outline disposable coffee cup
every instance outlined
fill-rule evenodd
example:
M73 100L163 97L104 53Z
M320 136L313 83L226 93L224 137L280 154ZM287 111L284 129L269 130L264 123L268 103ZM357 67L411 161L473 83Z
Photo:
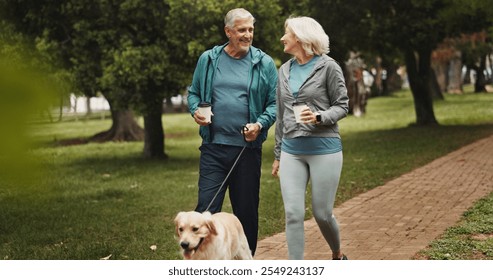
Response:
M302 111L309 107L303 102L295 102L291 105L293 105L293 109L296 121L296 123L303 123L303 121L301 119L301 115Z
M205 121L209 123L211 123L211 118L212 114L211 105L210 103L200 103L198 107L198 111L201 115L205 117Z

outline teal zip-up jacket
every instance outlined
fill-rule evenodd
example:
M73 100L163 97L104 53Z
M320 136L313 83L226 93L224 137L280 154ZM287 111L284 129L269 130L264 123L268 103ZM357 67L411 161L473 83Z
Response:
M276 117L276 100L277 74L277 69L272 58L258 48L251 46L249 52L251 52L252 62L252 68L245 79L248 79L249 121L251 123L259 122L262 126L261 132L255 141L251 143L250 147L260 148L263 142L266 140L268 131L275 121ZM200 102L205 102L212 103L212 95L213 91L212 86L219 55L227 44L227 43L206 51L199 57L195 71L193 76L192 83L188 90L188 102L189 112L193 115L197 109ZM204 143L212 143L212 137L209 126L201 126L199 131Z

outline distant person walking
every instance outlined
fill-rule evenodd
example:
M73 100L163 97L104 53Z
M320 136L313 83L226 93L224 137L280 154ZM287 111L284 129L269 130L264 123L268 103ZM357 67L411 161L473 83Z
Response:
M285 33L281 40L284 45L284 52L295 56L280 67L277 92L277 117L275 134L275 158L272 168L272 175L280 177L281 190L285 209L286 231L289 259L304 259L304 236L305 194L308 181L311 179L313 215L324 237L332 250L332 258L339 260L347 259L341 250L338 224L332 212L343 163L342 145L337 122L348 114L348 97L342 70L335 60L326 55L329 51L329 38L319 23L308 17L288 18L285 23ZM301 108L301 113L296 112Z
M206 51L199 58L188 93L189 110L196 123L200 125L200 133L202 140L200 162L200 169L197 211L201 212L208 210L213 213L221 211L227 185L229 187L229 195L234 213L241 221L253 256L256 250L258 233L258 215L262 152L261 148L269 129L275 121L275 94L277 79L277 69L271 57L259 49L252 46L255 20L251 13L244 9L240 8L231 10L226 14L224 31L229 39L225 44ZM212 106L213 117L210 123L198 109L205 103ZM218 194L220 187L244 146L247 146L225 184ZM213 198L218 193L217 198Z

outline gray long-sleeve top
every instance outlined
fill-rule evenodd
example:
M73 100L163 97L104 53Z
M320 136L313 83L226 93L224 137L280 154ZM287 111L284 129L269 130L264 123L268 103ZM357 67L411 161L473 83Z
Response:
M342 70L335 60L324 54L322 54L313 71L302 85L299 90L298 96L295 98L291 92L289 84L289 75L292 59L283 64L279 70L276 98L277 106L277 115L275 131L275 146L274 151L276 160L280 159L282 138L288 139L302 136L309 137L340 137L337 121L347 116L349 107L349 100ZM296 123L292 105L294 101L299 102L305 102L313 112L317 112L321 114L321 123L317 124L306 124Z

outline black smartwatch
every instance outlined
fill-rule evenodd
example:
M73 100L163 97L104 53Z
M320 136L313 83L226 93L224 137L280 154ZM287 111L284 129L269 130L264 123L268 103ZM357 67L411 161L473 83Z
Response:
M316 122L319 123L322 121L321 115L322 114L318 113L316 115Z

